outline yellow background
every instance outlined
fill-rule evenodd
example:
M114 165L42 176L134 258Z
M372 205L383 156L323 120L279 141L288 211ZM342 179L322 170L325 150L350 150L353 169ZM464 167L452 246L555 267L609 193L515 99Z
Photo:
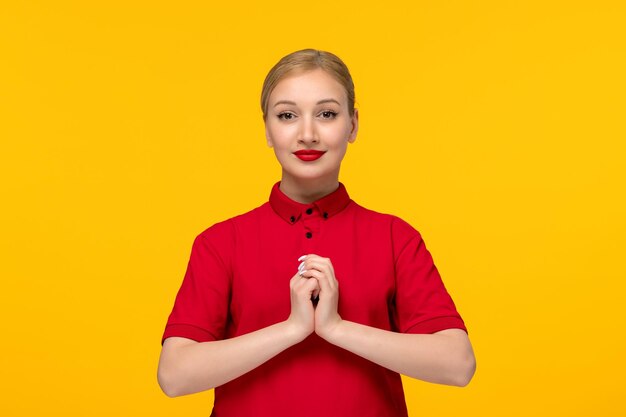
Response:
M120 1L3 1L0 7L0 83L1 273L0 415L129 416L208 416L212 402L212 391L170 400L160 390L155 379L161 334L185 269L193 238L211 224L262 204L281 172L271 150L266 146L258 101L263 77L281 56L306 46L330 50L341 56L353 72L361 123L358 139L350 148L340 174L353 199L367 207L401 216L421 231L469 329L479 366L472 384L462 389L404 379L411 416L625 415L626 407L618 398L626 372L623 300L626 274L623 262L625 245L625 7L621 1L550 1L262 2L257 3Z

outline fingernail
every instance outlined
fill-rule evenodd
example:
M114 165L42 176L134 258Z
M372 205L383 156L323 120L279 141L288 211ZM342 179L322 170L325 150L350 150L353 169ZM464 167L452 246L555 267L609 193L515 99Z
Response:
M302 262L298 267L298 269L299 271L303 269L304 267L304 262Z
M299 259L298 257L298 261L301 261L305 259L307 255L302 255Z
M298 273L301 275L301 276L308 271L304 270L303 270Z

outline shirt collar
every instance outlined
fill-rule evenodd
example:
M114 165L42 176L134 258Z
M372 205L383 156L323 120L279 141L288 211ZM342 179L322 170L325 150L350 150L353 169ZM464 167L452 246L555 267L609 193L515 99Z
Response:
M351 200L344 185L340 181L338 188L334 191L310 204L306 204L294 201L282 192L279 187L280 181L272 187L270 195L269 202L273 210L282 218L290 224L296 223L307 210L311 209L325 219L329 218L343 210Z

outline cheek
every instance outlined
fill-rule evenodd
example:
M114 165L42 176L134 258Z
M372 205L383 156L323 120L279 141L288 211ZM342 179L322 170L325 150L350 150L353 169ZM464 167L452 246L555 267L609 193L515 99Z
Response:
M268 130L267 133L269 142L270 141L271 141L273 149L276 151L282 148L284 140L280 134L281 133L272 130Z
M291 139L294 134L294 128L290 126L269 126L268 131L273 140L278 143L283 143L287 142Z
M342 126L339 128L335 127L334 129L330 129L327 133L326 137L330 139L333 143L333 147L341 148L346 146L347 144L350 133L350 129L349 126Z

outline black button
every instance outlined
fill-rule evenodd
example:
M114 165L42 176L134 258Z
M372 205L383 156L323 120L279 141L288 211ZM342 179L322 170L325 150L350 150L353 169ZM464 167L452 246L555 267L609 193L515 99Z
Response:
M310 232L306 232L305 236L309 239L312 238L312 233Z
M294 216L292 216L291 215L290 220L292 223L296 221L294 220L296 220Z
M325 212L324 211L323 216L326 220L328 218L328 214L329 213Z
M312 215L313 209L311 208L309 208L306 210L306 214L310 215L311 213Z

